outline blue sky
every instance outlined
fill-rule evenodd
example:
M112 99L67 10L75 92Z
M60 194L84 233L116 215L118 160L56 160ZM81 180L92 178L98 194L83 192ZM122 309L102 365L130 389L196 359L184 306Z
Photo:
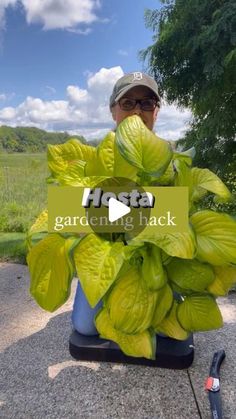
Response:
M35 126L49 130L63 130L84 135L88 139L103 136L113 125L108 108L108 100L114 83L123 73L145 69L145 64L138 59L138 51L152 44L153 33L145 27L144 12L145 8L156 9L161 6L158 0L120 0L13 0L0 0L0 125L21 126ZM155 128L160 136L170 139L177 139L186 127L185 123L191 115L187 110L181 112L173 106L168 106L164 104L160 113L159 120Z

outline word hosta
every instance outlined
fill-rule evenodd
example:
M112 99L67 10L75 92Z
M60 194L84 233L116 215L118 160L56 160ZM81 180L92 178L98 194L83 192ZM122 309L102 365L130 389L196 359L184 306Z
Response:
M190 205L188 232L172 234L146 234L145 229L137 236L131 238L130 234L108 235L90 233L84 236L71 234L45 233L44 238L29 250L28 261L31 278L30 291L40 306L46 310L53 311L63 304L69 296L71 280L75 274L79 277L84 292L91 307L95 306L100 299L104 302L101 310L96 314L96 327L101 337L115 341L124 353L136 357L145 357L151 359L155 358L155 333L163 333L176 339L185 340L190 332L211 330L222 326L222 317L216 301L216 297L225 295L236 280L236 221L228 214L207 210L198 210L198 204L207 193L213 193L217 201L228 201L232 198L230 192L219 178L209 170L192 167L192 149L182 153L173 152L167 142L159 138L146 127L138 116L132 116L125 119L119 126L116 133L110 132L96 149L73 139L64 144L48 146L48 163L51 174L49 182L61 186L69 185L74 186L92 187L107 179L125 177L141 185L180 186L188 186ZM43 211L29 232L29 245L32 235L47 230L47 211Z

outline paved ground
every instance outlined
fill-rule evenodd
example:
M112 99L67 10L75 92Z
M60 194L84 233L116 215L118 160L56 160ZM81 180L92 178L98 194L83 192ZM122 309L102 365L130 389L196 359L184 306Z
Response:
M226 356L221 372L221 389L224 419L236 419L236 347L235 343L236 321L236 293L232 293L227 299L221 299L220 303L225 322L224 328L219 331L199 334L195 335L195 359L191 369L178 371L131 365L121 365L109 363L82 362L73 360L68 352L68 339L71 332L70 315L76 283L74 279L70 300L60 309L52 314L45 312L38 307L28 292L29 279L27 267L15 264L1 263L0 268L0 302L1 324L0 414L0 418L33 419L59 418L75 419L79 418L110 419L117 418L154 419L184 419L211 418L207 395L204 390L204 383L214 351L225 348Z

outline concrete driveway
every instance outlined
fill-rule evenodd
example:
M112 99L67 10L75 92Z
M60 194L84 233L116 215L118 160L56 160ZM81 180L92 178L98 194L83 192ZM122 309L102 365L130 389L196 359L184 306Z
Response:
M224 419L236 419L236 293L230 294L228 298L221 298L220 305L226 325L220 331L195 334L195 357L193 365L187 370L170 370L141 366L79 361L72 359L68 350L68 341L71 331L70 317L76 283L75 279L73 283L71 297L63 307L52 314L46 312L39 308L28 293L29 279L27 266L8 263L0 263L1 336L0 347L1 351L0 402L0 418L32 419L61 418L74 419L81 418L110 419L117 418L154 419L211 418L208 399L204 386L213 354L217 349L225 349L226 357L221 370L221 391Z

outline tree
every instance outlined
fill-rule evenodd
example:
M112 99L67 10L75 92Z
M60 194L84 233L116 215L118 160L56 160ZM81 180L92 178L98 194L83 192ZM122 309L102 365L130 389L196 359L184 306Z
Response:
M47 144L60 144L65 142L71 138L75 138L84 144L88 143L83 136L77 135L70 135L66 132L49 132L39 129L35 127L16 127L16 128L5 126L0 126L0 148L4 151L11 153L12 152L28 152L32 153L39 152L45 152L47 148Z
M148 69L157 81L168 102L191 108L193 119L190 130L181 142L185 147L194 144L197 152L197 160L203 166L219 171L235 159L236 155L235 131L236 125L236 94L235 90L236 82L236 4L234 0L160 0L164 4L160 10L147 10L145 15L146 25L154 31L154 43L141 53L141 57L148 62Z

